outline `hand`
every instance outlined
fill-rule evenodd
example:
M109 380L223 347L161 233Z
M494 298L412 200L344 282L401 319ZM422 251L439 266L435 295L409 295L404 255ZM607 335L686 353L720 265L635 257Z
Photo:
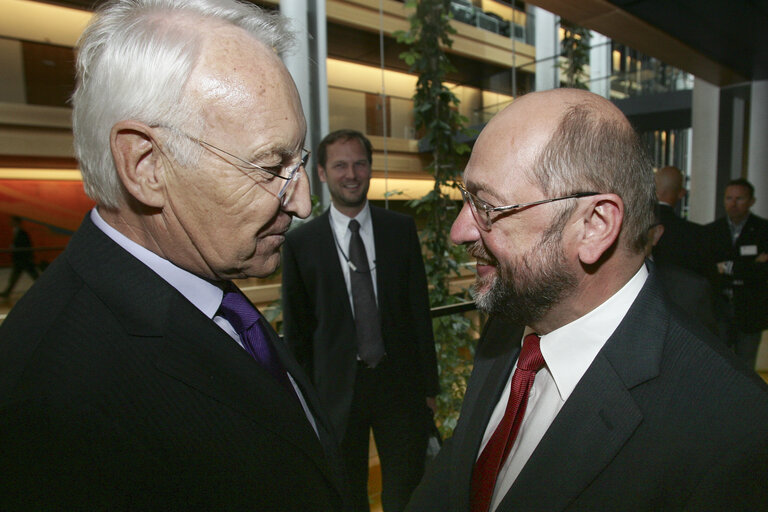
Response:
M755 262L762 263L768 262L768 253L762 253L758 255Z
M433 414L436 414L437 404L436 406L436 401L435 397L426 397L426 403L427 407L431 410Z
M719 274L725 274L730 275L732 272L733 261L724 261L722 262L718 262L717 265L717 269Z

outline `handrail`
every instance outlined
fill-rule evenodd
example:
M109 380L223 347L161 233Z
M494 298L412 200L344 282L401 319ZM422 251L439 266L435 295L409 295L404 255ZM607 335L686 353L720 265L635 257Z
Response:
M58 250L62 250L66 249L66 246L46 246L42 247L28 247L14 248L0 249L0 254L4 253L25 252L50 251Z
M468 301L460 303L447 305L434 307L429 310L432 318L451 315L458 313L475 310L476 306L475 301Z

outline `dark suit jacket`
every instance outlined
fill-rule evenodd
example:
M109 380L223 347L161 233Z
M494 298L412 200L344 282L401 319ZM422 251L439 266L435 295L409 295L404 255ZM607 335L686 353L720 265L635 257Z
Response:
M609 338L553 422L499 507L498 512L548 511L768 510L768 486L764 483L768 468L768 386L737 361L701 326L673 313L653 273L614 334ZM477 350L474 368L454 436L446 442L412 499L407 511L468 511L471 473L486 426L516 360L522 328L495 327L492 320Z
M285 339L316 385L322 403L328 410L335 428L343 436L348 418L357 368L357 355L354 320L330 224L330 216L327 210L323 215L289 232L283 250L282 301ZM425 397L437 395L438 379L425 273L415 226L412 217L371 206L376 259L377 297L387 358L381 366L381 376L389 381L392 399L425 409Z
M689 269L670 264L656 265L656 274L664 289L673 303L679 306L685 313L698 320L714 334L718 334L715 306L716 302L715 295L709 280L703 276Z
M723 217L706 226L708 238L711 245L711 257L714 262L733 261L733 276L718 274L717 289L733 287L733 302L737 325L746 332L760 331L768 328L768 262L762 263L755 262L756 255L742 255L742 249L746 246L755 246L758 254L768 252L768 220L750 214L738 239L733 244L727 219Z
M659 222L664 226L664 232L661 238L653 249L654 260L660 265L674 265L691 270L707 278L712 278L716 272L714 264L707 256L706 247L706 237L703 226L681 218L676 214L673 208L668 205L659 203L656 208Z
M166 282L107 237L87 217L62 254L15 307L0 328L0 510L205 510L336 511L344 508L344 482L329 425L302 370L270 330L281 359L300 386L317 420L320 440L297 401L223 331Z

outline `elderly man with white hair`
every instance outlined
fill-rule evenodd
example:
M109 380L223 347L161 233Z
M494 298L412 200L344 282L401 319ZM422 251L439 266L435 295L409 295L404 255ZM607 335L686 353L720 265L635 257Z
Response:
M0 329L0 510L224 510L337 511L347 509L346 485L334 435L308 379L270 326L231 280L267 276L279 266L280 248L293 216L306 217L310 211L304 119L297 90L279 55L291 38L281 17L233 0L116 0L99 9L79 42L73 116L76 153L81 165L86 192L97 202L64 251L13 310Z

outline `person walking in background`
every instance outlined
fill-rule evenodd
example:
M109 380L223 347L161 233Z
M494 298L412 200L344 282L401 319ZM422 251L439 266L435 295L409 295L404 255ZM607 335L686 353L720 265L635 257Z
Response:
M7 299L24 271L35 281L38 277L38 271L34 262L34 255L32 251L32 244L28 233L23 229L21 217L13 216L11 220L13 232L12 247L12 267L8 282L4 291L0 293L0 297Z
M726 307L721 308L720 323L722 337L747 364L753 370L763 330L768 328L768 221L750 212L755 201L753 184L743 179L736 179L729 182L725 189L724 200L726 215L706 226L708 240L711 245L711 259L717 264L717 289Z
M402 511L424 471L428 432L439 386L425 274L415 223L411 217L369 205L367 198L371 178L372 150L370 141L358 131L340 129L324 137L317 150L319 178L328 185L333 204L324 214L288 233L283 253L282 296L284 337L317 387L320 398L341 437L341 447L353 489L356 512L369 510L367 491L370 429L374 436L382 470L382 502L384 512Z
M652 167L641 141L619 109L608 100L583 90L559 89L522 96L493 118L480 133L464 172L463 207L451 229L451 238L477 259L477 278L472 290L478 307L492 316L476 349L473 369L454 435L446 441L412 498L407 511L473 512L594 511L768 510L768 387L754 372L750 372L701 325L671 305L645 255L655 202ZM498 330L495 318L512 327Z
M335 436L310 382L278 336L231 280L271 275L280 263L280 248L293 216L306 217L311 210L304 146L306 126L297 90L279 55L292 40L281 15L233 0L116 0L100 7L79 41L73 111L74 141L86 191L97 203L71 239L67 247L0 325L0 510L173 510L348 511L349 496Z

